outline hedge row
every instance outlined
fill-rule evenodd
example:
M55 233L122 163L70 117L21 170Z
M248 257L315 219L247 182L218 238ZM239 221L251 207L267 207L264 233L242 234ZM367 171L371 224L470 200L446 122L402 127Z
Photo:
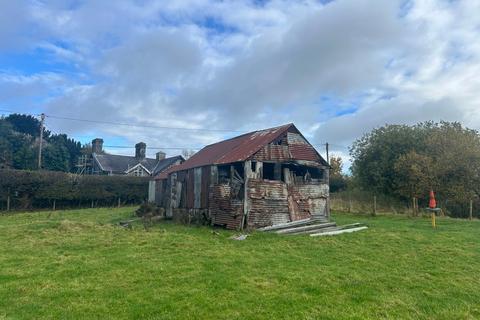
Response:
M24 210L51 207L53 202L64 207L74 207L92 205L112 205L117 203L119 198L122 204L135 204L142 203L148 197L148 184L149 178L145 178L121 176L80 176L68 173L44 171L0 170L0 195L1 207L5 209L8 196L10 198L11 208Z

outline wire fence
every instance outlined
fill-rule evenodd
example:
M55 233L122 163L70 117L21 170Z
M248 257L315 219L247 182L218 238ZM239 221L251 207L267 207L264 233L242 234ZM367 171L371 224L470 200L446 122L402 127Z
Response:
M330 194L330 208L334 211L346 212L356 214L401 214L415 216L431 213L427 210L429 203L429 198L414 198L406 200L402 200L389 196L376 194L372 192L364 191L355 190L351 191L344 191ZM476 198L466 199L463 201L456 201L442 198L437 196L437 207L440 209L437 214L459 218L480 218L480 200Z

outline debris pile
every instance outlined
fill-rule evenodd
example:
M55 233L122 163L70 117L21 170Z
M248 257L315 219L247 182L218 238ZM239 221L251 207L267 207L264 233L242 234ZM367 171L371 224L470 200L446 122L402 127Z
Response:
M315 218L313 219L306 219L280 224L270 226L258 229L259 231L272 232L279 234L291 235L304 234L308 234L313 237L317 236L334 235L345 233L350 233L367 229L368 227L360 223L348 224L350 225L337 226L335 222L331 222L324 218Z

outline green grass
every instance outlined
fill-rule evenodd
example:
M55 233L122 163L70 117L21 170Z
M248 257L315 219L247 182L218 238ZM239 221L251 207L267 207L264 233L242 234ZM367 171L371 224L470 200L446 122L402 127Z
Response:
M243 242L229 239L233 232L221 230L216 235L210 228L182 226L163 222L146 232L140 224L129 230L116 226L117 221L132 216L134 208L123 208L30 213L0 216L0 318L12 319L43 318L57 319L82 318L86 319L131 318L189 319L480 319L480 221L438 219L438 229L432 230L428 219L410 219L398 216L367 217L336 214L334 218L338 223L365 222L370 228L365 231L332 237L278 236L274 234L254 233Z

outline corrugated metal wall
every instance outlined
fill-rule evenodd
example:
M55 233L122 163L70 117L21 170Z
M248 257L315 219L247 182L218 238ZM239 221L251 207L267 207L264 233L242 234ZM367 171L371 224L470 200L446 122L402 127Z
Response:
M231 197L231 187L227 184L215 184L211 186L209 194L210 212L213 226L214 225L224 226L229 229L237 229L240 227L243 216L243 200L233 199Z
M257 179L250 179L248 183L247 196L250 202L249 206L248 221L248 227L259 227L288 222L290 221L290 217L288 205L288 193L286 184L281 181L273 181Z

